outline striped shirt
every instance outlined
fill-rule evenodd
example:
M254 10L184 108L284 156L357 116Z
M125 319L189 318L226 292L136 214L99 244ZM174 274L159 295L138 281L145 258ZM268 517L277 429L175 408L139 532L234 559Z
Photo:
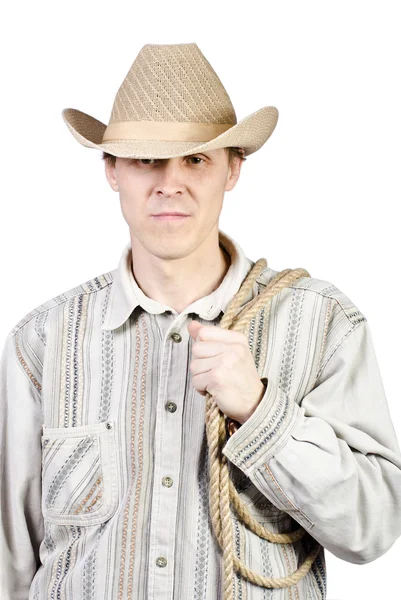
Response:
M8 333L1 356L1 443L0 596L2 600L217 600L222 598L222 554L213 530L209 513L209 467L205 420L205 397L192 387L190 367L192 339L186 327L192 318L207 326L217 326L227 306L255 262L246 257L238 243L220 229L219 242L232 258L228 271L217 289L186 307L181 313L145 295L133 277L131 244L125 246L118 267L62 293L29 312ZM271 589L251 584L234 570L232 598L249 600L326 599L327 586L324 548L350 563L365 564L384 554L401 534L401 454L389 411L367 320L349 298L330 282L305 276L274 296L269 309L262 308L249 324L249 347L268 386L253 415L227 439L224 449L238 493L253 517L274 533L288 533L302 526L309 535L289 544L270 543L247 528L232 509L233 553L251 569L265 577L280 578L296 572L316 539L322 547L309 572L292 587ZM242 305L246 305L278 272L266 266Z

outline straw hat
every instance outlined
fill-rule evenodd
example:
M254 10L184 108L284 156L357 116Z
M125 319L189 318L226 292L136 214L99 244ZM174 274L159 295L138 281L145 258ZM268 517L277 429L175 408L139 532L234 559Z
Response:
M177 44L147 44L142 47L116 94L108 125L77 109L65 108L62 112L62 117L74 137L84 146L101 150L118 157L143 158L162 158L177 157L230 146L243 147L245 157L258 150L272 134L278 119L278 110L273 106L266 106L237 122L236 114L228 94L213 68L195 43Z

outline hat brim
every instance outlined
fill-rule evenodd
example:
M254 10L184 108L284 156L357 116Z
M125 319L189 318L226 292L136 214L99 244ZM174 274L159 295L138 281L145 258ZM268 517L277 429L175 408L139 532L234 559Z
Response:
M229 129L215 138L207 142L194 142L147 140L119 140L102 142L104 132L107 126L102 122L83 112L72 108L65 108L62 112L62 116L68 128L74 137L83 145L90 148L96 148L118 157L125 158L168 158L184 156L197 152L211 150L226 147L244 147L244 155L247 156L258 150L268 139L275 129L278 119L278 109L272 105L262 108L246 117Z

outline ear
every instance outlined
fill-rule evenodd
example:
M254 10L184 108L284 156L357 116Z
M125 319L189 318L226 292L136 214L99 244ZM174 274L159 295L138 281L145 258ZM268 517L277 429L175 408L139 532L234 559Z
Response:
M229 191L234 188L239 178L243 162L240 158L235 157L229 165L226 184L225 191Z
M116 168L107 161L105 161L105 171L106 177L112 189L117 192L119 189L115 171L116 171ZM116 158L116 164L118 159L119 158Z

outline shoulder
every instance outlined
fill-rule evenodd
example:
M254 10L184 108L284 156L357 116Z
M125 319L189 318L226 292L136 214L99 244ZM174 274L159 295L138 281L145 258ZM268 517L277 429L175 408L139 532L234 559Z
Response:
M350 297L350 296L336 286L333 282L315 277L302 277L286 288L289 290L302 290L310 297L318 295L323 298L329 300L333 312L340 312L349 322L353 328L357 323L366 320L366 317ZM268 267L262 271L257 280L264 287L281 272Z
M39 393L41 392L42 386L43 368L46 348L48 344L46 323L50 312L57 322L57 316L53 311L64 310L66 304L79 296L86 296L100 293L110 285L114 276L114 271L109 271L77 285L51 298L32 309L20 318L16 324L8 331L2 352L2 360L16 360Z
M21 330L26 330L34 326L38 319L45 319L47 314L51 311L63 308L66 303L78 296L96 294L109 286L113 281L115 270L98 275L58 294L33 308L19 319L9 332L10 336L14 336L18 333L22 333Z

